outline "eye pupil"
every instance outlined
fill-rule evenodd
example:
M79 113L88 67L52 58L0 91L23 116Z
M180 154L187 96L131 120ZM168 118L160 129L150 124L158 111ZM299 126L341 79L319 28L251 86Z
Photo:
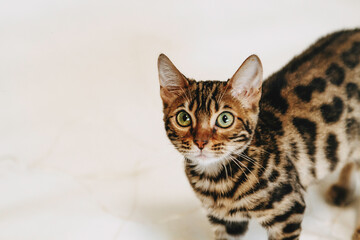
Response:
M227 123L229 119L228 118L226 115L224 115L222 120L223 120L224 123Z

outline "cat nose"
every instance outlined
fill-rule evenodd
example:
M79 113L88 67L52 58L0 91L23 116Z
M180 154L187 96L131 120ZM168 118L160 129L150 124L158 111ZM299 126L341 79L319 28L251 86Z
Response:
M202 150L208 142L208 140L199 140L195 139L194 142L198 147L201 151Z

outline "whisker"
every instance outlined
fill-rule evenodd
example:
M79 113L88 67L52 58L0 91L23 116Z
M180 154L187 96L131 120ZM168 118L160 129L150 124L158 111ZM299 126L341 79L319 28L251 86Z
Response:
M233 155L242 157L243 158L250 161L252 163L261 168L265 171L267 170L255 160L248 156L243 152L239 153L233 153Z
M257 181L259 183L260 183L258 179L252 171L244 164L236 158L234 158L235 161L239 161L237 162L239 163L249 171L254 177ZM244 173L246 176L245 172Z
M235 163L240 167L237 163L241 164L241 165L249 171L255 178L258 182L259 182L259 181L255 175L248 167L236 158L232 157L231 159L232 159L234 163ZM242 168L241 169L247 178L248 178L248 176Z
M235 161L237 159L235 158L231 156L230 155L230 160L236 164L239 168L245 175L248 179L248 177L247 175L241 166Z
M248 146L248 148L253 148L251 149L259 150L265 152L269 154L270 154L272 153L261 148L259 148L252 146Z
M233 174L233 171L230 163L229 165L231 176L232 177L233 177L232 172Z
M228 178L228 174L226 166L223 161L222 164L225 169L225 172L227 177L225 178Z
M265 171L267 170L255 160L243 153L240 153L238 156L242 157L249 161L257 166L261 168Z

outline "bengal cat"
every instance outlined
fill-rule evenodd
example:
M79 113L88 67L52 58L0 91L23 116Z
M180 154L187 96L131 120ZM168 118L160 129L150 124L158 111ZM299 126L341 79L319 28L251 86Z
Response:
M215 239L220 240L240 239L247 229L249 219L254 218L266 229L270 240L284 240L299 239L305 207L304 194L308 186L338 169L343 169L337 182L329 188L327 195L328 200L337 205L345 205L354 198L356 163L360 158L360 29L335 32L322 38L280 70L263 82L262 64L256 55L249 56L228 81L197 81L184 77L165 55L161 54L158 61L160 92L163 103L164 121L167 135L174 146L185 158L185 171L191 186L207 211L209 221L214 226ZM352 238L360 239L360 221Z

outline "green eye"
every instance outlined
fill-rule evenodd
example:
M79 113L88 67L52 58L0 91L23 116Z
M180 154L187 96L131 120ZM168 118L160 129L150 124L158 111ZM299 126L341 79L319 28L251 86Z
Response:
M191 120L190 116L187 112L183 111L180 111L177 115L176 119L178 124L183 127L186 127L190 125L191 124Z
M234 121L234 119L233 115L229 112L225 112L221 113L218 117L216 121L216 125L222 128L227 128L231 126Z

